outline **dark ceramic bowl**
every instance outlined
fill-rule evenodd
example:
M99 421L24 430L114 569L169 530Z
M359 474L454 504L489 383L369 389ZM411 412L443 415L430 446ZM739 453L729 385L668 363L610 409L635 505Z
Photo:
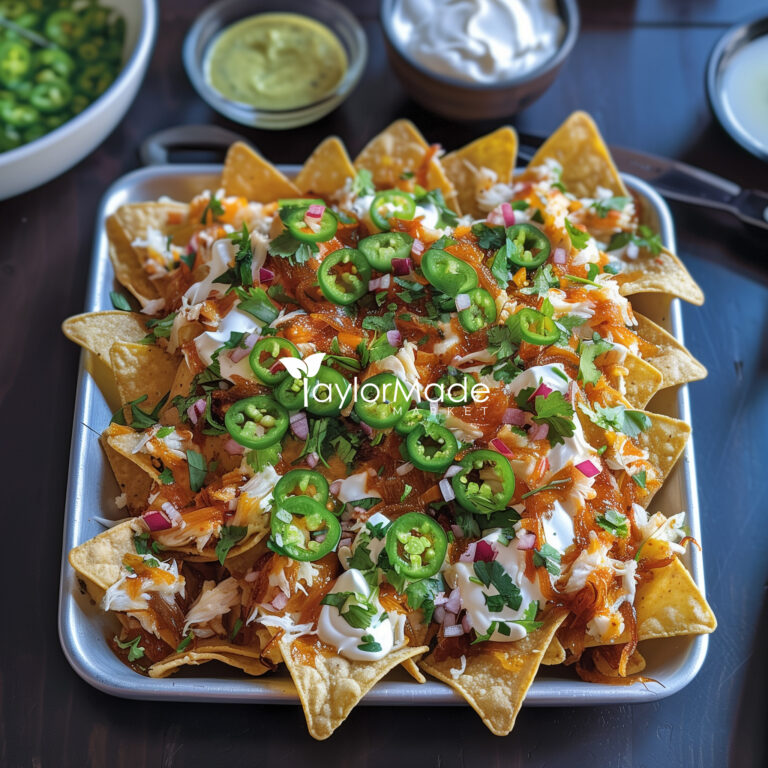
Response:
M554 56L529 72L492 84L482 83L474 84L432 71L410 56L394 33L392 22L394 9L398 0L381 0L380 16L390 63L403 87L413 99L429 110L449 118L460 120L483 120L510 116L522 110L542 95L551 84L574 46L579 30L579 13L576 0L558 0L558 9L565 25L565 33L558 49Z

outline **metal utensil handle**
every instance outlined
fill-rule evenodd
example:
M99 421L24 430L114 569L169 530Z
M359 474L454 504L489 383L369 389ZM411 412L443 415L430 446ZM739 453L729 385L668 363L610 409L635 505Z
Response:
M159 131L146 138L142 143L139 150L139 154L142 164L147 166L171 163L170 155L171 149L192 151L221 150L223 155L232 143L239 141L250 143L243 136L228 129L211 125L180 125Z

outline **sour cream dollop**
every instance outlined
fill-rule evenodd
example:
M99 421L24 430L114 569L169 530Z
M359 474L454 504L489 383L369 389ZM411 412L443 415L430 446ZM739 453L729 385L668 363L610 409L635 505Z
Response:
M434 72L468 82L485 83L500 82L532 70L553 56L564 36L565 25L557 10L555 0L399 0L393 14L392 29L404 48L415 60Z

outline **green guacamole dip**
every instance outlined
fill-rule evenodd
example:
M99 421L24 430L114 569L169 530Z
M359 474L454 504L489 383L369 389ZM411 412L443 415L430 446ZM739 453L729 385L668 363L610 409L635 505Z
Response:
M263 13L247 18L223 30L213 43L206 62L206 76L210 85L228 99L266 110L280 110L302 107L320 100L332 92L344 76L348 65L346 53L338 38L328 27L309 17L290 13Z

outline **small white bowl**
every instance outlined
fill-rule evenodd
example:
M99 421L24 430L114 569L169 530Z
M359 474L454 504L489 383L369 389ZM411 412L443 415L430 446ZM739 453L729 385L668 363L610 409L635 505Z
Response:
M69 169L94 150L113 130L122 119L136 96L151 56L157 31L158 17L156 0L103 0L104 5L114 8L121 13L126 22L125 63L115 82L97 99L82 112L58 128L36 140L15 149L0 153L0 200L15 196L46 183Z

